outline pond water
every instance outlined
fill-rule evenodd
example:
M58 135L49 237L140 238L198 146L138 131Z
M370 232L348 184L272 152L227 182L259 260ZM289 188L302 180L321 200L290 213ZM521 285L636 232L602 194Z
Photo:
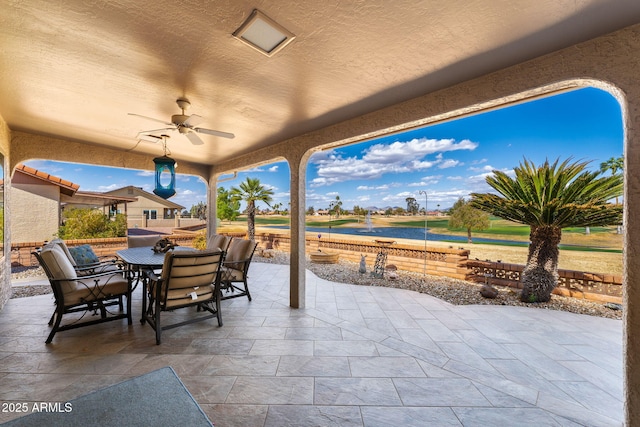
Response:
M338 234L347 234L363 236L370 236L374 239L387 238L393 238L410 239L424 241L425 237L425 232L424 228L408 227L377 227L369 229L368 228L346 227L333 227L330 232ZM443 241L467 243L467 236L460 236L432 233L427 228L427 240L436 241ZM526 246L526 242L519 242L512 240L481 238L477 238L472 236L475 243L502 243L510 244L519 243ZM328 227L306 227L306 231L320 234L328 239L330 231ZM289 226L271 226L266 228L289 229Z

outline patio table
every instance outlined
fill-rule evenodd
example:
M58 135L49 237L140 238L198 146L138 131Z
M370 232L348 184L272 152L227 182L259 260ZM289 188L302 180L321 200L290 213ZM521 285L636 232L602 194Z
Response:
M147 294L147 279L142 276L141 272L146 269L158 270L162 268L164 263L165 253L155 253L151 245L146 247L139 247L124 249L116 252L116 256L121 259L126 266L127 279L131 282L136 278L136 283L133 289L142 281L142 312L141 323L145 324L144 315L146 310ZM174 251L193 251L196 249L188 247L177 246L172 249ZM134 274L137 270L138 274Z

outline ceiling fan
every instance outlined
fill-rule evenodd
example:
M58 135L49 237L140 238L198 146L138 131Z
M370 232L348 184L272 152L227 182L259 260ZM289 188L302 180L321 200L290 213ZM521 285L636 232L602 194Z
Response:
M177 131L181 134L186 136L193 145L201 145L205 142L196 134L199 133L217 136L225 138L234 138L235 134L210 129L195 127L204 119L200 116L195 114L185 116L185 112L191 105L188 99L184 98L179 98L175 101L182 112L181 114L172 115L170 122L133 113L127 113L130 115L139 117L161 123L170 127L139 132L138 139L151 142L157 142L162 141L162 138L153 134L156 133L170 131Z

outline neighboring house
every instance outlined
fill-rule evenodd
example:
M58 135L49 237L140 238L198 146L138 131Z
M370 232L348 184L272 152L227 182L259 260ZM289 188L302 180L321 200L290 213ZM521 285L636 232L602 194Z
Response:
M129 228L156 226L172 226L177 215L185 209L185 207L169 201L135 186L129 186L104 193L104 194L113 196L122 197L137 198L137 201L128 203L127 210L128 224Z
M14 243L29 242L38 242L52 239L56 236L61 220L61 196L72 196L79 190L79 185L49 174L21 164L17 166L11 180L10 194L12 219L10 223L11 236Z
M70 196L62 194L61 199L62 210L74 208L83 209L89 208L92 209L102 209L103 213L111 217L118 213L122 213L127 214L127 205L138 200L134 197L125 197L96 192L77 191L74 195Z

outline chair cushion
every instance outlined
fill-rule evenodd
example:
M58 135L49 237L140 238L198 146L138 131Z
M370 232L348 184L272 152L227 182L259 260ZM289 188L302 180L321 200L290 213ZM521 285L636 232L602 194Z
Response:
M213 236L210 243L208 247L212 249L219 249L225 251L226 251L228 247L231 240L231 237L218 234Z
M203 302L212 299L215 291L215 282L223 252L208 250L206 251L190 251L170 252L165 255L162 276L164 284L161 290L161 300L165 299L166 292L166 308ZM155 284L151 282L150 286L153 293ZM195 292L196 298L191 297Z
M205 286L200 286L196 288L178 289L170 289L167 294L166 307L168 309L179 306L192 304L198 302L204 302L212 299L215 289L214 285L207 285ZM197 296L196 300L191 296L194 291Z
M152 247L161 239L161 235L145 235L141 236L127 236L127 242L128 248L141 247Z
M126 295L128 291L128 280L118 273L102 276L98 278L87 279L86 281L81 278L74 282L75 285L73 291L64 294L64 305L67 306L78 304L84 302L89 302L101 299L105 299L122 295Z
M54 239L46 245L45 246L45 247L51 245L58 245L63 251L70 261L73 266L76 266L75 260L70 252L68 247L64 241L65 240L59 239L61 238L58 238Z
M76 270L65 253L63 251L57 243L52 245L46 245L42 250L40 254L42 260L46 265L53 279L59 280L62 279L69 279L60 282L61 288L64 294L75 291L76 289L75 279L77 278Z
M244 281L244 275L243 271L232 268L227 267L223 267L221 274L221 280L224 281L230 281L235 282Z
M227 267L237 270L243 270L245 267L243 262L252 257L253 253L257 244L255 241L243 239L233 239L230 244L224 264Z
M70 254L75 262L75 265L79 267L83 267L88 265L100 263L99 259L92 249L90 245L86 244L75 247L68 248Z

